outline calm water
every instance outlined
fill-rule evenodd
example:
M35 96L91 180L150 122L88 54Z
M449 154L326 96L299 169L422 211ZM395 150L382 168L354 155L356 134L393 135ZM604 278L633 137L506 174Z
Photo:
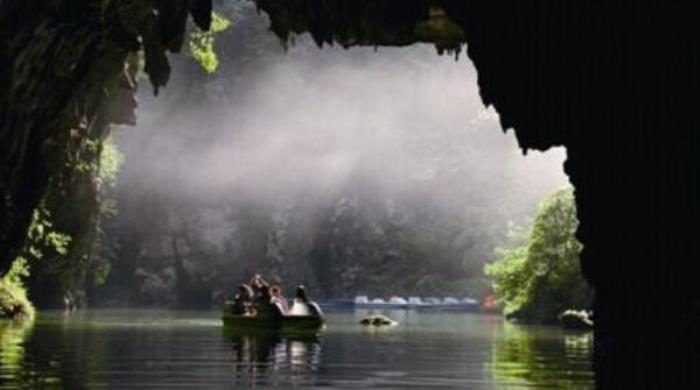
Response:
M328 326L317 335L229 334L223 330L217 312L199 312L136 310L112 311L94 310L65 315L61 313L41 313L33 323L20 326L0 325L0 387L5 388L249 388L288 388L292 387L339 388L461 388L478 389L532 387L588 388L592 386L591 360L592 338L590 333L567 332L554 328L518 326L506 323L499 317L473 314L390 311L383 312L401 323L396 327L381 329L367 329L355 323L368 311L328 313Z

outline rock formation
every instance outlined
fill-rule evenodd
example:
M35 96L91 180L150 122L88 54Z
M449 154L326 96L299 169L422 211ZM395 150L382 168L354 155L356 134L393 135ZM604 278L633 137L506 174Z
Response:
M110 123L135 123L134 77L138 60L137 51L143 50L145 69L156 92L167 82L170 72L166 52L178 52L184 40L185 24L189 15L203 28L208 28L211 16L211 0L97 2L93 1L46 1L0 2L0 167L0 273L4 272L23 243L33 210L45 193L50 177L58 174L76 152L76 140L105 137Z
M433 42L441 50L458 50L464 41L478 71L483 102L497 107L504 128L514 127L523 149L566 145L569 158L565 167L575 187L580 221L578 236L585 247L582 257L583 272L595 286L595 365L598 388L691 388L700 386L697 360L700 341L700 290L694 286L696 275L688 271L700 255L693 227L700 216L700 130L695 106L699 100L700 27L689 4L651 0L637 1L547 1L515 0L491 1L427 0L404 1L340 0L257 0L260 7L271 16L273 30L285 39L293 32L310 32L318 43L338 42L343 45L405 45L420 41ZM179 50L188 12L200 26L207 27L211 2L207 0L97 2L89 0L0 1L0 271L5 271L13 254L22 244L32 212L43 192L52 170L61 165L70 149L70 128L81 134L102 130L101 123L126 121L109 115L103 103L134 87L123 65L132 53L144 48L147 71L156 90L168 80L167 51Z
M294 1L258 0L259 6L271 15L272 29L284 39L292 33L310 32L319 44L337 42L343 45L402 45L422 41L434 42L438 48L458 51L462 42L456 27L461 28L469 54L477 69L483 102L498 109L503 129L514 127L522 149L544 149L557 145L566 145L568 156L565 169L575 187L580 223L577 236L584 245L581 268L596 289L595 371L599 388L681 386L700 379L693 367L700 335L700 291L692 286L696 276L688 271L700 252L693 240L693 224L699 217L700 164L698 121L692 106L700 94L697 64L700 53L696 38L699 28L683 6L655 1L526 2L522 1L470 2L458 1Z

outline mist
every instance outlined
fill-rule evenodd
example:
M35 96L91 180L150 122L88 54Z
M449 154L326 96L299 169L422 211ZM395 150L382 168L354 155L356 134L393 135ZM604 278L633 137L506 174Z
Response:
M510 178L508 192L520 192L524 181L532 188L553 188L565 182L561 167L565 154L563 150L523 155L512 133L505 134L500 130L496 112L483 106L479 99L475 73L469 60L436 55L433 47L415 46L410 48L354 49L327 48L303 51L291 46L289 54L277 55L270 66L249 71L251 87L241 96L217 100L204 107L176 107L164 112L160 99L151 97L149 91L141 94L141 126L119 132L119 145L130 162L120 177L120 187L131 188L135 183L144 191L166 194L171 197L244 197L261 201L273 198L279 193L305 191L330 192L360 173L368 183L399 191L431 181L443 170L459 169L467 163L471 171L490 172L495 166L502 169L528 173L528 177ZM447 188L431 186L431 192L447 195L458 183L451 183ZM164 95L178 94L177 85L172 85ZM238 70L222 68L219 72L234 72Z
M459 284L465 278L481 278L480 268L506 233L509 221L525 223L546 195L568 182L561 168L566 155L563 149L523 154L512 132L501 131L497 113L484 107L479 98L476 72L467 57L438 56L433 46L417 45L401 48L319 48L306 36L299 36L287 51L265 28L265 18L246 9L234 19L234 28L217 39L222 65L216 74L206 76L190 58L175 58L173 81L155 99L144 84L140 93L139 126L115 130L116 141L126 160L113 193L120 212L108 231L121 242L123 263L114 270L128 284L129 275L140 275L139 294L155 297L179 279L173 274L187 272L190 280L217 286L202 294L217 295L230 279L262 268L278 280L299 279L333 297L365 291L386 291L385 281L369 278L362 272L381 272L401 280L397 289L411 289L423 282L425 292L447 284L422 277L435 271ZM341 275L338 282L323 281L329 274ZM239 41L254 35L259 34L252 43ZM161 292L143 293L150 288Z

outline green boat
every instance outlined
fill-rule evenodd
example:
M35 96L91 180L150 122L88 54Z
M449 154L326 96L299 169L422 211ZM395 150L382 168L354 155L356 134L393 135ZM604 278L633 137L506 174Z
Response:
M284 314L278 306L273 304L260 305L256 305L257 315L251 316L233 313L233 302L229 301L224 303L222 317L224 327L249 330L276 330L295 331L318 330L324 326L324 319L322 314L316 303L309 303L318 310L313 310L318 314L300 315L296 315Z

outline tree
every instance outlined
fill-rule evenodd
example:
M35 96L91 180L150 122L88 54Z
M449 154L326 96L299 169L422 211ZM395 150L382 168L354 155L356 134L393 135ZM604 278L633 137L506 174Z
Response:
M511 238L520 244L497 247L494 261L485 266L485 273L493 278L493 287L505 302L505 315L509 318L530 322L551 323L556 321L558 314L567 309L585 309L589 307L592 291L590 287L581 275L579 257L582 247L574 235L578 224L572 187L567 187L557 191L544 200L541 204L529 232L512 234Z

